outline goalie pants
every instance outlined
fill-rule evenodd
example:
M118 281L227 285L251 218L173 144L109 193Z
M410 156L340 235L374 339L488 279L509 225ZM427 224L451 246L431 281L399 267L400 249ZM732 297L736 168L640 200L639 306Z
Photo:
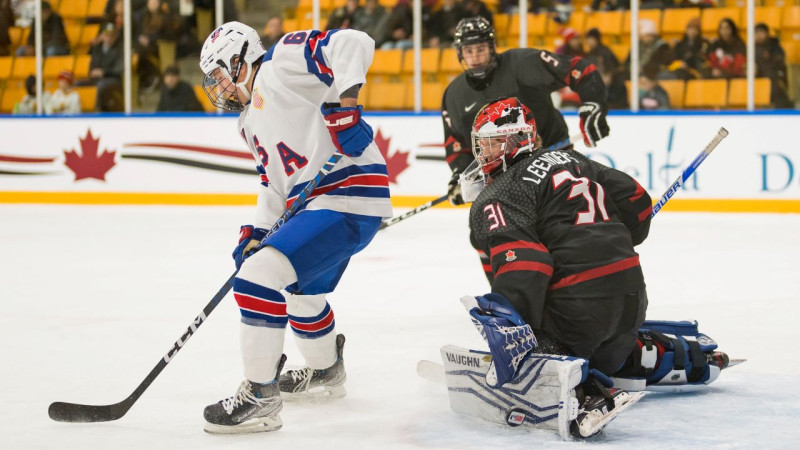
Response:
M646 291L643 289L637 292L594 298L548 298L543 317L541 331L536 332L540 342L540 350L546 353L566 354L588 359L591 367L609 375L618 371L634 348L638 336L637 332L644 322L648 302Z

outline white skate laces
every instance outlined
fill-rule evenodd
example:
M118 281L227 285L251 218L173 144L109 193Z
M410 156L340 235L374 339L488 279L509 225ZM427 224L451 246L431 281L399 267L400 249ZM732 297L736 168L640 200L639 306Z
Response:
M244 380L240 385L235 396L224 399L221 402L222 406L229 415L233 413L233 411L236 407L244 404L245 403L249 403L254 405L263 406L275 401L276 399L272 397L258 399L251 391L251 384L248 380Z
M309 367L306 367L301 369L291 370L289 372L293 382L297 384L293 392L300 392L307 391L309 387L313 374L314 370Z

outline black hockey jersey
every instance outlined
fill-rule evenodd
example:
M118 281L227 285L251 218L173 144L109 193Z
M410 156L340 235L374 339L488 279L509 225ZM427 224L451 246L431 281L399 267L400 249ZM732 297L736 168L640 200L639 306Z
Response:
M645 287L638 256L633 247L643 241L648 234L652 207L650 196L633 178L624 173L590 160L578 152L571 150L545 152L540 150L517 159L508 169L491 180L473 203L470 212L470 238L473 245L485 259L484 267L492 285L492 292L505 295L534 329L540 327L545 301L549 298L587 298L635 292Z
M529 108L536 121L545 148L569 137L566 123L560 112L554 107L551 97L552 92L568 86L579 95L582 102L605 103L606 89L594 64L583 58L560 55L537 49L527 48L509 50L497 55L497 65L489 79L479 85L464 72L452 81L444 93L442 109L446 155L446 159L452 171L461 173L472 161L471 130L476 113L486 104L499 98L516 97Z

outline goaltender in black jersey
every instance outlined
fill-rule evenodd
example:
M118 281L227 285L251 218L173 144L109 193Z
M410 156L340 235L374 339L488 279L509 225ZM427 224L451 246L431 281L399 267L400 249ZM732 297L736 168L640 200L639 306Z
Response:
M457 181L458 176L473 160L470 136L472 124L478 110L490 100L507 97L516 97L529 108L541 130L543 145L547 147L569 137L567 125L562 115L555 107L551 98L551 93L567 86L578 94L582 103L579 109L581 131L586 145L592 147L602 138L610 134L606 119L606 88L594 64L580 57L569 57L533 48L513 49L497 54L494 29L484 18L476 17L462 20L457 26L454 43L461 63L465 70L450 83L443 96L442 113L446 159L453 174L448 191L451 204L463 204Z

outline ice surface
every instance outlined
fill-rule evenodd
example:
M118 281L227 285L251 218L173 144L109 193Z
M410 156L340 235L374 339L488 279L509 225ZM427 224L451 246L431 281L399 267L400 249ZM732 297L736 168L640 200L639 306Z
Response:
M415 376L418 359L438 360L440 346L450 344L483 349L483 345L458 300L461 295L485 293L487 284L467 240L466 210L430 210L380 232L373 244L353 260L336 293L330 296L339 331L346 334L347 397L327 404L285 404L282 431L241 436L212 436L201 431L203 406L233 394L242 377L238 351L238 310L228 296L126 416L114 423L66 424L50 421L46 409L52 401L105 404L118 402L130 394L234 270L230 255L240 224L250 222L251 208L51 206L0 205L0 400L0 448L140 449L299 448L539 448L543 447L652 448L797 448L800 435L797 393L800 361L796 356L800 302L799 215L726 215L662 213L654 221L648 241L639 248L648 285L650 319L693 319L733 357L747 357L749 362L724 372L706 393L677 395L651 394L612 424L592 443L563 443L555 433L511 430L451 413L445 389ZM302 364L291 336L285 345L290 364Z

